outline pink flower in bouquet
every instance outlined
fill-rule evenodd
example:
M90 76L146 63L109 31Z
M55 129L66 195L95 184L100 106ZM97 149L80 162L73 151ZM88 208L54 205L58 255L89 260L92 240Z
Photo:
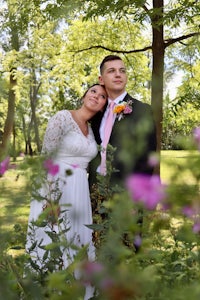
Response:
M50 175L55 176L59 171L59 165L52 163L54 162L50 159L48 159L44 161L44 167Z
M119 121L123 118L125 114L129 114L132 113L132 100L127 101L129 102L122 101L124 102L121 102L115 106L113 111L116 115L117 114L118 121Z
M128 104L126 107L125 105L124 114L130 114L132 111L132 106L131 108Z
M7 157L0 163L0 175L2 175L7 171L9 167L10 159L11 158Z
M139 202L143 203L146 208L150 210L155 209L158 203L162 201L166 198L166 186L162 184L161 185L160 178L158 175L154 175L150 176L151 175L135 174L137 175L133 175L129 176L126 182L126 185L134 202Z

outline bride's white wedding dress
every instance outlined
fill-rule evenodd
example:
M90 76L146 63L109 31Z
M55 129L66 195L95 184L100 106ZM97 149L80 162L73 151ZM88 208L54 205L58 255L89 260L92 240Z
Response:
M67 110L62 110L57 113L49 120L44 139L42 152L48 155L53 154L53 163L59 165L59 172L53 177L48 175L49 179L54 181L59 178L59 188L62 194L59 203L62 210L67 210L62 215L66 221L70 230L65 233L65 237L69 242L72 241L75 245L80 246L88 244L88 258L93 260L95 256L93 243L92 242L92 230L86 227L86 225L92 224L92 213L89 190L87 172L88 163L97 155L97 147L92 130L88 125L88 136L84 135L78 125L73 118L71 112ZM45 203L42 201L32 200L30 208L29 225L31 225L32 221L36 221L43 210ZM38 227L34 232L36 241L42 241L41 245L47 245L52 242L50 238L45 232L48 228ZM66 268L73 260L74 250L69 249L67 253L63 250L63 267ZM42 258L44 254L44 250L37 246L34 251L37 251L37 264L41 258L41 265L42 263ZM26 249L30 248L33 242L30 237L31 233L31 227L29 226L27 240ZM66 175L66 170L71 170L72 174L70 175ZM58 225L55 224L53 230L58 231ZM44 186L41 190L41 194L46 192Z

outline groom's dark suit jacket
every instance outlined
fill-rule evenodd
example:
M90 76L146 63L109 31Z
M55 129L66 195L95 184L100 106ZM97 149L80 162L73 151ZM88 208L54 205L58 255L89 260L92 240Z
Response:
M124 180L128 174L135 173L152 174L153 169L148 162L149 153L156 151L156 130L150 105L141 102L133 98L128 93L123 101L132 100L132 111L130 114L126 114L120 121L116 118L112 131L109 143L116 148L112 165L118 171L112 175L111 183L112 182L123 184ZM94 117L91 121L91 126L93 130L96 141L100 146L101 140L99 132L100 125L103 115L102 113ZM90 185L96 182L96 170L100 163L100 152L97 157L90 163L89 170L89 179Z

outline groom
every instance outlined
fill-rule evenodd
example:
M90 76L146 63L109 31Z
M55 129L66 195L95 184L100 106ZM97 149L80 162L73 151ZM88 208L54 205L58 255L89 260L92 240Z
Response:
M112 166L117 171L113 173L111 179L111 183L116 183L123 186L126 176L133 173L152 174L153 172L153 168L149 163L149 158L150 154L156 151L156 133L155 126L150 105L141 102L130 96L126 91L127 77L125 64L120 57L115 55L109 55L104 58L100 65L100 70L99 83L105 86L108 96L108 105L104 114L95 118L90 122L95 136L96 141L101 147L106 148L106 144L108 143L115 148ZM103 150L101 156L99 155L92 163L90 167L90 174L89 179L91 184L96 182L96 170L104 175L106 172L105 165L103 172L101 168L103 163ZM109 129L106 129L106 124L109 112L109 105L114 102L112 127L106 142L105 141Z

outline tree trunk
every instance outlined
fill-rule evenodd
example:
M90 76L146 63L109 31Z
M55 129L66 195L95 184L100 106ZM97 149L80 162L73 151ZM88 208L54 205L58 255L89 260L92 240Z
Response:
M23 114L22 117L22 122L23 132L25 147L24 152L27 156L28 152L27 140L26 127L25 118Z
M152 107L155 120L156 124L157 136L157 151L160 155L161 145L162 129L163 109L162 111L163 103L163 84L164 62L164 48L163 25L163 0L153 0L153 7L158 13L151 18L152 24L152 31L153 29L152 36L153 34L152 49L153 63L152 70L152 80L151 101ZM160 174L160 167L159 165L155 171L158 174Z
M8 146L13 129L14 122L15 106L15 98L16 98L14 89L17 83L16 79L15 74L16 69L14 67L10 72L10 80L9 89L8 102L8 106L7 115L5 123L4 128L2 139L2 142L0 146L0 158L1 158L6 154Z
M28 127L27 135L27 139L26 143L27 155L28 153L31 157L33 154L32 145L31 132L33 125L33 119L31 115L31 119Z
M37 152L39 153L41 152L41 148L39 135L38 124L36 116L36 108L34 104L33 105L33 101L31 101L32 116L31 120L32 118L31 125L33 126L34 132L34 136L35 134L34 140L36 144L37 148Z
M15 124L14 122L13 129L13 147L12 145L13 151L13 161L15 162L17 158L16 147L16 135Z
M36 115L36 109L38 102L38 93L41 83L37 83L35 72L35 70L32 70L33 76L33 83L30 88L30 95L31 113L31 127L33 126L35 138L34 139L35 142L37 147L37 152L41 153L41 147L39 134L38 123Z
M9 87L8 102L8 106L7 115L4 127L3 137L2 138L2 142L0 146L0 160L3 156L7 155L8 147L10 140L11 135L13 130L15 113L15 105L16 99L15 88L17 85L16 73L16 69L15 65L10 67L10 78ZM14 49L17 53L19 50L19 37L15 21L15 19L11 13L9 16L11 35L11 49Z

